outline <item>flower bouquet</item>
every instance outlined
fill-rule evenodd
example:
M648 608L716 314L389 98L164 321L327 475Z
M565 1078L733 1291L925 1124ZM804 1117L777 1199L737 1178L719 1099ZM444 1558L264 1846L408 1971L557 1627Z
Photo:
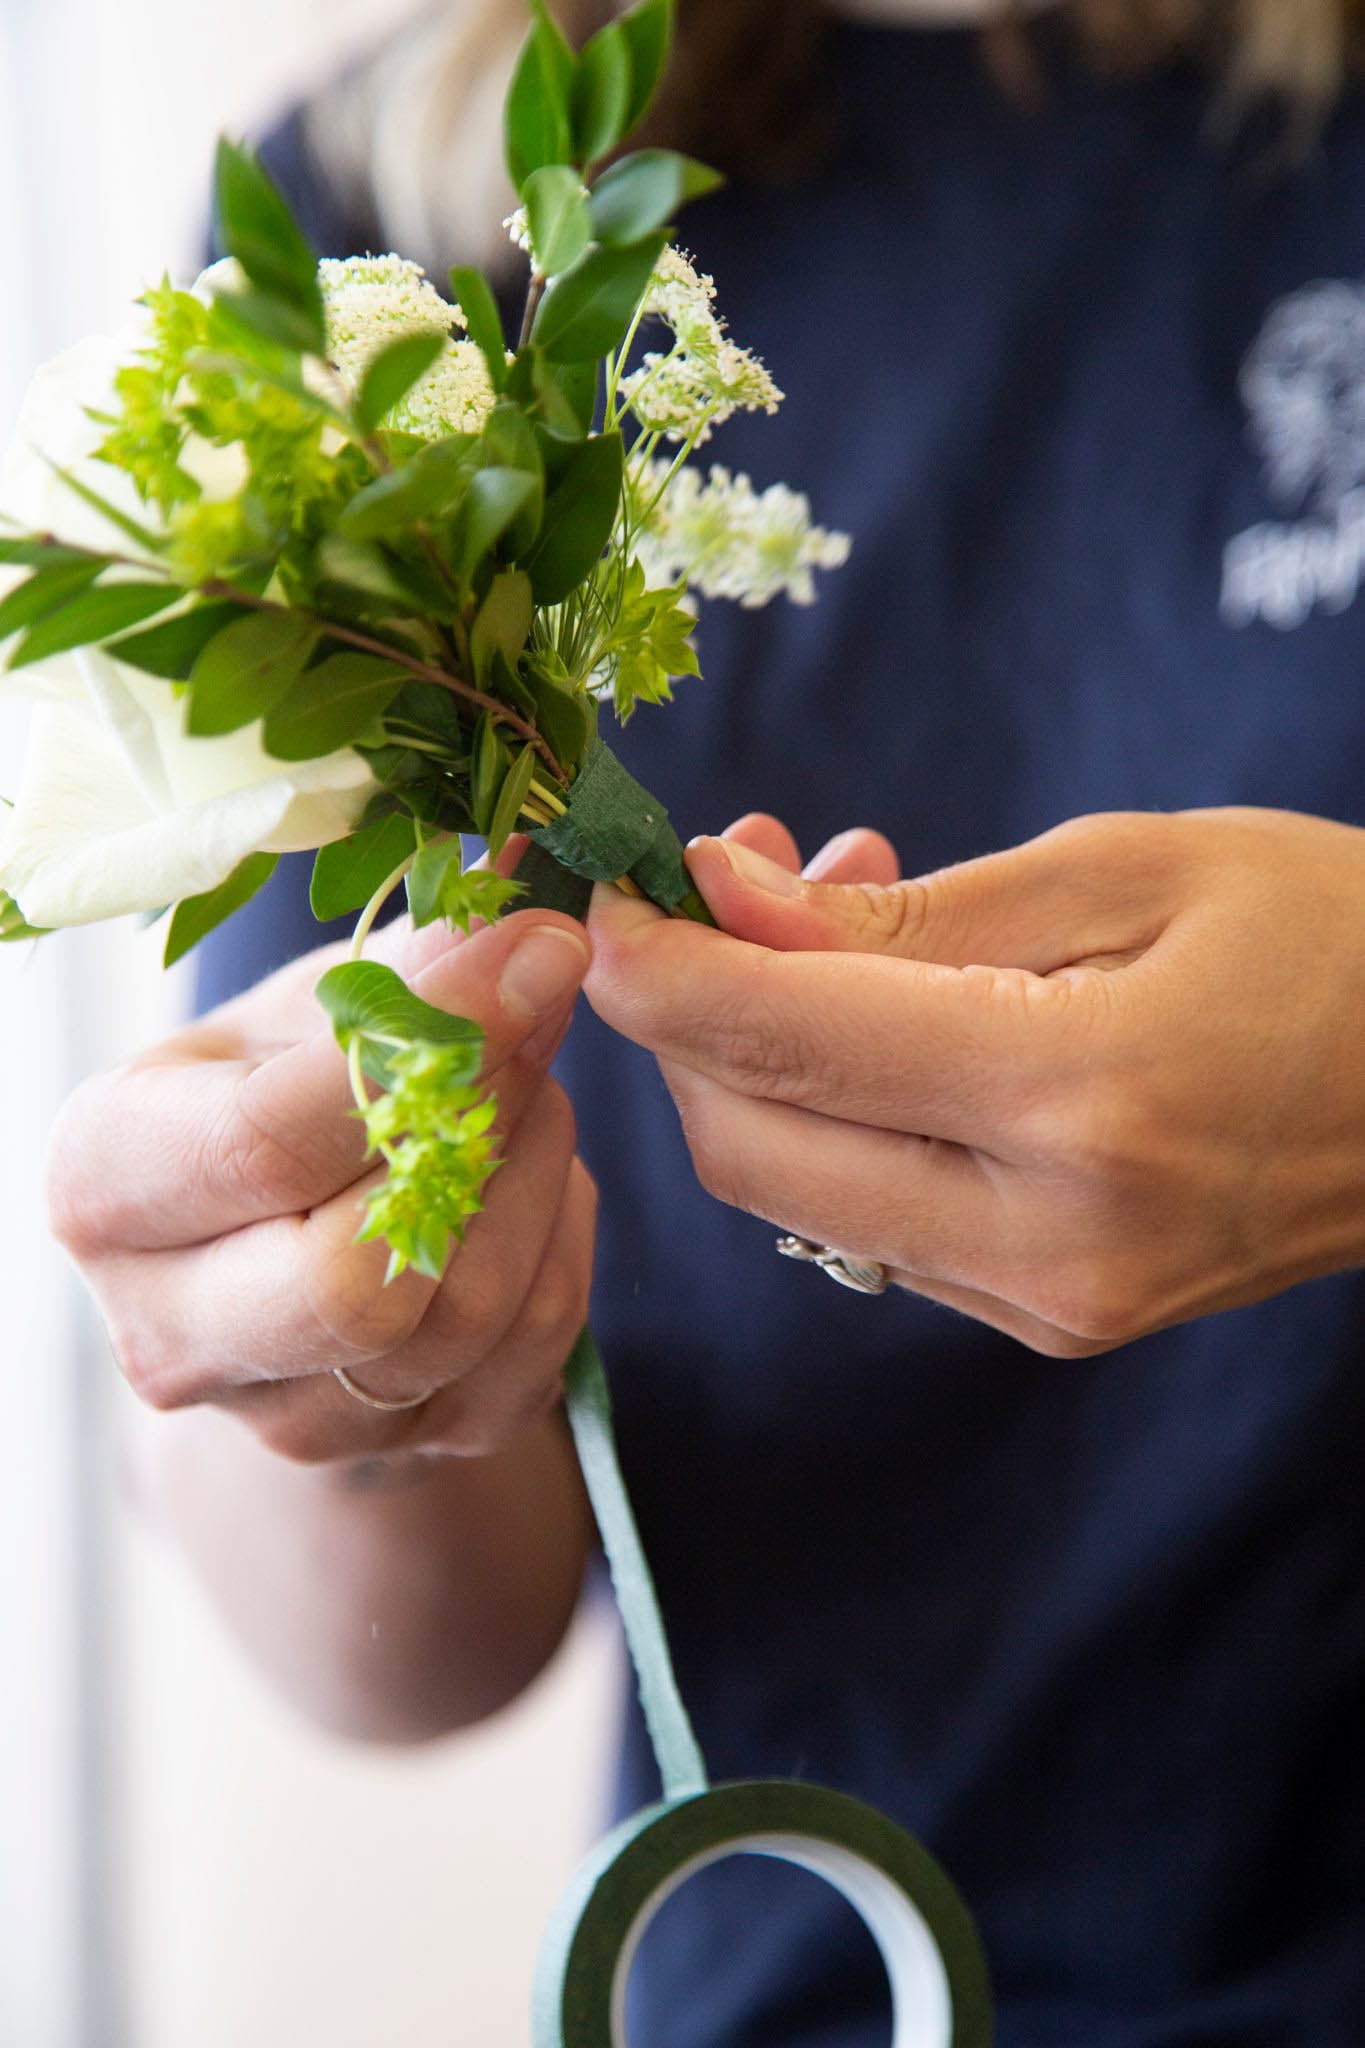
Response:
M775 411L782 396L766 368L727 333L712 283L670 239L677 210L719 182L707 167L667 149L620 150L649 107L670 50L672 0L640 0L575 52L539 0L505 102L506 162L520 202L508 225L530 266L518 336L509 350L492 284L474 267L452 270L449 299L397 254L318 262L251 153L222 142L215 175L223 259L188 289L154 286L124 335L80 346L38 373L0 483L0 642L10 685L38 698L23 780L0 842L0 938L133 912L166 915L168 963L251 899L285 851L316 848L310 899L319 918L358 914L350 960L326 972L316 990L348 1059L357 1113L384 1164L359 1229L388 1243L390 1277L410 1266L439 1279L498 1162L478 1026L420 1001L392 969L362 957L375 916L401 887L414 923L490 921L517 900L581 910L592 880L616 881L676 915L707 919L662 806L625 771L598 730L604 704L623 721L699 670L691 639L698 598L812 601L812 571L842 562L849 542L814 525L804 497L689 460L735 410ZM970 1921L923 1849L860 1803L804 1785L709 1788L677 1691L615 1461L601 1365L586 1332L567 1370L568 1403L659 1753L666 1799L595 1854L564 1904L537 1990L537 2048L592 2048L621 2038L624 1971L643 1920L687 1867L746 1845L806 1859L854 1896L882 1941L903 2021L896 2043L985 2042L989 2007ZM512 878L492 865L514 830L532 842ZM490 865L466 867L461 834L486 841Z

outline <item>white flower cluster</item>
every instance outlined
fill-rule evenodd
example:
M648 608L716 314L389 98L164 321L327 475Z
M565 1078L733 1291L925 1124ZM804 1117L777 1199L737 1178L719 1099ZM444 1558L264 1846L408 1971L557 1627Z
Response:
M323 295L329 358L351 386L357 387L368 363L386 344L407 333L434 332L448 337L467 325L462 309L442 298L416 263L390 254L320 262L318 276ZM480 431L495 398L482 354L473 342L449 339L443 353L387 417L387 424L432 440L452 433Z
M784 396L760 360L726 336L723 320L714 309L715 289L713 279L697 270L685 253L669 245L662 252L644 302L644 315L662 320L676 337L669 353L647 352L638 368L621 381L620 394L644 429L676 442L705 443L713 428L740 410L775 412Z
M702 596L730 598L747 608L759 608L784 591L792 602L805 605L815 602L813 570L838 568L849 558L850 536L812 524L808 498L779 482L758 493L747 476L713 464L705 481L699 469L684 465L668 484L647 520L636 549L650 587L663 587L682 577ZM631 476L638 503L649 505L667 476L667 466L658 461L640 465Z

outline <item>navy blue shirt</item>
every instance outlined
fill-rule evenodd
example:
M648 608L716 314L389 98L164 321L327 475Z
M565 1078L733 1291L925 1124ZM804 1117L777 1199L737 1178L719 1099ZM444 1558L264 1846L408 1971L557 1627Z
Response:
M1145 1339L1096 1362L1062 1365L904 1293L868 1302L773 1256L773 1230L700 1192L653 1062L582 1016L561 1061L604 1200L594 1318L614 1379L625 1462L691 1710L714 1778L796 1774L852 1790L893 1812L947 1863L980 1923L997 1984L1002 2048L1360 2048L1365 2030L1365 1283L1349 1274ZM1365 439L1350 440L1365 388L1365 101L1351 98L1307 163L1273 170L1258 146L1220 153L1207 138L1208 84L1186 70L1115 85L1060 61L1041 111L1011 104L986 77L970 34L856 28L836 42L844 141L817 180L785 194L730 187L685 223L737 339L762 354L789 396L778 418L736 421L715 436L715 459L810 491L817 518L853 533L854 552L812 609L708 607L699 632L705 679L629 725L619 751L689 834L763 807L789 820L807 852L853 821L885 830L912 873L1010 844L1080 812L1245 802L1365 823ZM668 1906L637 1966L638 2039L649 2048L878 2048L889 2036L881 1963L841 1902L813 1877L743 1858L696 1878ZM210 941L204 988L214 997L314 938L287 863L259 920ZM287 132L276 157L326 250L366 230L334 218ZM658 1791L638 1713L625 1705L618 1804L635 1808Z

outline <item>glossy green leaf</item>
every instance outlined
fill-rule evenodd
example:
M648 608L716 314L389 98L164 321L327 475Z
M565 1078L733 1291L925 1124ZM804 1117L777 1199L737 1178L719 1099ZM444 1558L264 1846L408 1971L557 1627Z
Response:
M439 616L451 616L453 600L439 591L432 580L424 584L409 580L376 541L358 541L338 532L325 536L317 548L317 564L322 581L357 601L357 608L366 615L398 612L420 617L434 611Z
M666 239L662 234L620 247L593 247L572 269L550 283L539 307L533 330L534 339L553 361L580 362L601 358L620 343Z
M360 541L400 533L416 520L443 516L452 510L465 490L478 455L479 443L476 436L460 435L426 445L408 461L378 477L358 491L341 512L337 522L338 532L352 540Z
M471 629L470 646L476 685L485 689L494 653L499 651L513 670L525 645L532 621L534 606L530 577L521 570L507 570L493 579Z
M611 21L590 38L578 55L572 97L573 154L576 163L588 166L614 149L626 131L631 96L632 70L630 47L619 23Z
M414 851L415 822L405 810L381 816L348 837L325 845L316 852L310 886L310 903L314 916L322 923L363 908L381 886Z
M700 162L670 150L654 149L638 152L611 166L594 187L588 206L592 234L602 244L631 244L669 222L685 202L713 190L723 182L719 174Z
M544 462L539 442L530 421L519 405L506 400L496 404L482 432L485 465L520 471L533 478L533 490L507 529L507 550L514 559L529 552L537 537L543 512L545 489Z
M460 542L461 573L468 579L478 564L532 501L537 489L536 479L524 470L493 465L480 471L472 479L464 502Z
M574 52L541 4L535 6L535 18L518 57L504 107L504 137L506 164L513 184L520 195L529 174L547 164L562 163L569 157L572 146L570 103L574 72Z
M273 375L289 389L292 384L286 365L303 352L320 353L323 343L310 315L288 301L261 290L251 289L219 292L216 299L217 328L230 343L238 347L259 340L285 353L283 360L265 359Z
M500 791L511 764L510 754L500 738L496 724L488 713L483 713L476 728L471 763L470 805L478 831L487 837Z
M491 286L481 270L467 266L457 266L450 271L451 290L466 317L468 335L481 350L495 391L502 391L506 380L506 349L501 318Z
M273 853L256 853L246 857L216 889L182 901L175 908L168 931L163 958L167 968L181 958L208 933L249 900L263 886L275 869L279 856Z
M495 858L518 823L521 809L534 775L538 757L534 748L528 744L522 748L504 780L491 815L486 834L490 856Z
M101 557L84 557L74 561L57 561L38 568L10 591L0 603L0 640L30 625L90 586L106 564Z
M74 648L94 644L121 633L185 598L182 589L166 583L127 582L92 586L46 614L32 626L9 659L8 667L16 669Z
M624 456L619 432L591 437L569 451L569 459L559 481L547 497L539 544L524 565L530 573L536 604L558 603L591 573L609 539L615 523L620 496Z
M409 676L404 668L364 652L350 651L336 654L301 672L265 716L262 737L266 752L278 759L294 761L320 758L364 735Z
M301 316L310 337L300 345L321 353L324 343L324 315L315 257L283 199L254 154L223 139L219 143L215 160L214 195L220 235L226 251L236 258L258 292L289 305Z
M24 566L37 568L86 561L101 566L107 563L108 557L40 535L23 534L13 538L0 537L0 565Z
M321 631L315 623L295 612L256 612L225 627L205 646L191 673L186 732L196 736L215 736L234 731L262 716L285 694L316 646Z
M588 207L578 170L562 164L548 164L533 172L525 182L524 197L536 270L550 278L570 268L585 251L591 238Z
M187 681L201 653L210 641L229 624L252 615L240 605L225 601L202 604L152 627L109 643L106 650L111 656L145 672L168 680Z
M370 433L404 397L444 352L447 337L434 331L419 331L402 335L385 347L367 364L354 405L356 419L363 432Z
M525 680L534 701L534 719L538 729L558 761L567 770L575 769L595 728L595 708L585 695L568 684L560 687L533 664L528 667Z
M465 1057L449 1076L452 1085L467 1084L479 1077L485 1036L477 1023L438 1009L416 997L394 970L372 960L341 963L324 973L314 992L330 1018L339 1043L346 1050L357 1035L361 1041L361 1062L367 1076L386 1087L389 1073L385 1052L423 1043L464 1049Z
M675 8L673 0L641 0L621 16L618 24L629 53L631 73L629 98L622 132L627 135L643 117L652 101L664 72L671 49Z

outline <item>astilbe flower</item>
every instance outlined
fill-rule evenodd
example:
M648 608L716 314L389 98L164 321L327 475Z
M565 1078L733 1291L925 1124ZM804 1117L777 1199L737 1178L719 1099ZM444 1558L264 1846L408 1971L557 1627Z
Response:
M450 337L468 324L460 307L442 298L417 263L389 254L322 261L318 274L323 295L328 357L353 389L357 387L369 362L386 345L403 334L431 332ZM478 433L491 409L495 397L481 350L472 342L449 338L443 352L386 418L386 424L432 440L453 433Z
M748 476L713 464L705 481L699 469L686 464L665 485L667 466L656 461L636 466L631 478L637 502L646 507L657 498L637 543L637 555L652 587L670 583L681 577L701 596L731 598L746 608L759 608L784 592L792 602L805 605L815 601L814 570L839 567L849 558L850 536L812 524L808 498L779 482L757 493Z

